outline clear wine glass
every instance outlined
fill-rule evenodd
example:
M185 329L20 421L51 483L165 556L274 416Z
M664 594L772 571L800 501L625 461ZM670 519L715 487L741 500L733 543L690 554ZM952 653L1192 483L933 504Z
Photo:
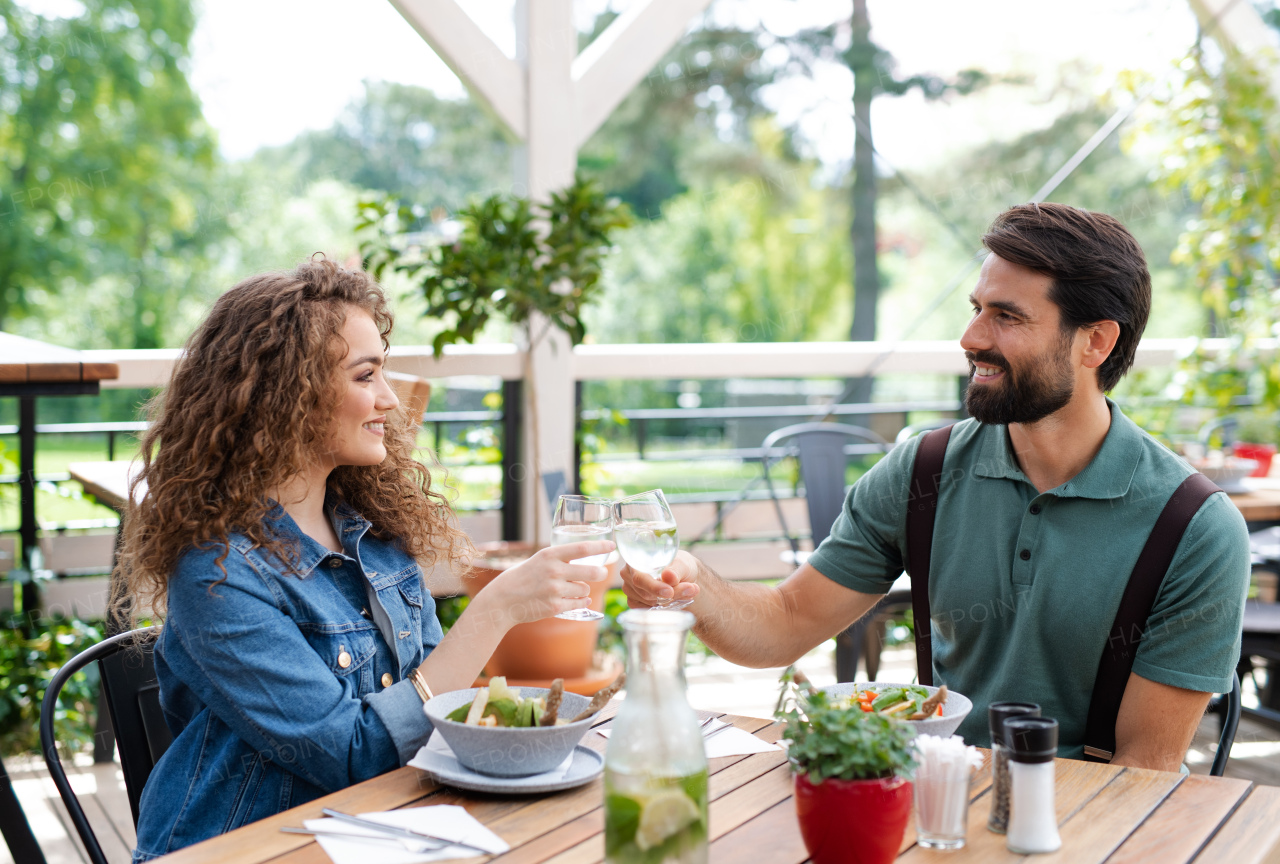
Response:
M614 538L619 552L624 561L634 569L660 580L663 570L673 562L679 547L677 527L668 504L661 490L653 490L613 502L614 526ZM674 599L658 599L658 607L666 609L681 609L691 604L692 600L678 600Z
M560 495L552 522L551 545L556 546L592 540L609 540L612 533L612 501L608 499L594 498L578 495ZM595 621L605 617L603 613L587 608L559 612L555 617L567 620L582 621ZM573 564L604 565L610 555L606 553L573 560Z

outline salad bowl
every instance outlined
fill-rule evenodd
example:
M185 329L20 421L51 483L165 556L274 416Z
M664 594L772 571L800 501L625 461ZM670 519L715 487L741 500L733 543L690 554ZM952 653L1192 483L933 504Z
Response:
M423 706L425 714L444 739L461 765L480 774L498 777L523 777L550 771L562 763L572 752L597 718L593 715L577 722L551 726L513 727L473 725L448 719L449 714L473 703L480 688L470 688L436 695ZM564 691L558 715L565 719L578 716L592 700L577 694ZM508 690L523 699L546 698L551 691L546 688L512 687Z
M973 708L972 702L966 696L948 689L947 699L942 705L942 716L933 716L920 720L901 720L913 727L915 735L924 734L946 737L952 736ZM820 689L831 697L839 697L857 700L857 694L867 690L884 693L892 689L910 687L924 689L930 697L938 691L939 687L883 682L852 682L825 686Z

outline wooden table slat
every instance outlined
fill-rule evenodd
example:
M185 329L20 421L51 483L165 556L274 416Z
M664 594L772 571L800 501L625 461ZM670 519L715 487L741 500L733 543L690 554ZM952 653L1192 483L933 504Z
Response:
M430 795L441 787L417 769L404 767L252 824L241 829L205 841L164 856L164 864L200 864L204 862L264 862L305 845L315 846L314 841L305 836L280 833L279 828L285 826L301 826L306 819L322 818L321 808L326 807L353 812L370 812L399 808Z
M1073 815L1061 831L1062 847L1055 853L1036 857L1037 864L1102 864L1183 780L1182 775L1139 769L1127 768Z
M800 864L808 860L808 854L799 831L794 802L789 799L772 806L753 819L711 843L709 856L714 862L767 862L771 864ZM856 825L850 825L850 841L856 842Z
M1156 811L1150 815L1126 841L1123 846L1107 859L1107 864L1135 864L1154 861L1164 864L1187 864L1248 792L1252 784L1246 780L1191 775L1185 778Z
M1255 786L1247 797L1194 860L1208 864L1273 864L1280 861L1280 787Z

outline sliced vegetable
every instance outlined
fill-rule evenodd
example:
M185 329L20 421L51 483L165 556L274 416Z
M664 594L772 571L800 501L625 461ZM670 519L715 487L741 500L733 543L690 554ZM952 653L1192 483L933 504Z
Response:
M498 699L490 698L484 709L482 717L492 716L497 718L500 726L509 727L514 727L518 725L517 718L518 705L511 699L506 697Z
M480 688L477 693L464 722L469 725L479 725L481 719L485 708L487 704L489 692L488 688Z
M901 701L906 697L902 688L894 688L885 691L875 699L872 705L873 710L879 712Z

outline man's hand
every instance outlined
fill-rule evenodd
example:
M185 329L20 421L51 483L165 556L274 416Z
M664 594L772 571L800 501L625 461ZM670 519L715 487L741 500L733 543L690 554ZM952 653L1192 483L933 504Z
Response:
M622 569L623 588L631 608L648 608L657 606L660 600L668 601L673 599L682 601L696 598L701 591L696 579L700 568L699 562L689 552L681 550L669 568L663 571L661 580L655 579L651 575L636 571L626 564Z
M1130 673L1116 723L1116 752L1110 764L1178 772L1200 720L1204 714L1211 694L1189 690L1155 682Z

